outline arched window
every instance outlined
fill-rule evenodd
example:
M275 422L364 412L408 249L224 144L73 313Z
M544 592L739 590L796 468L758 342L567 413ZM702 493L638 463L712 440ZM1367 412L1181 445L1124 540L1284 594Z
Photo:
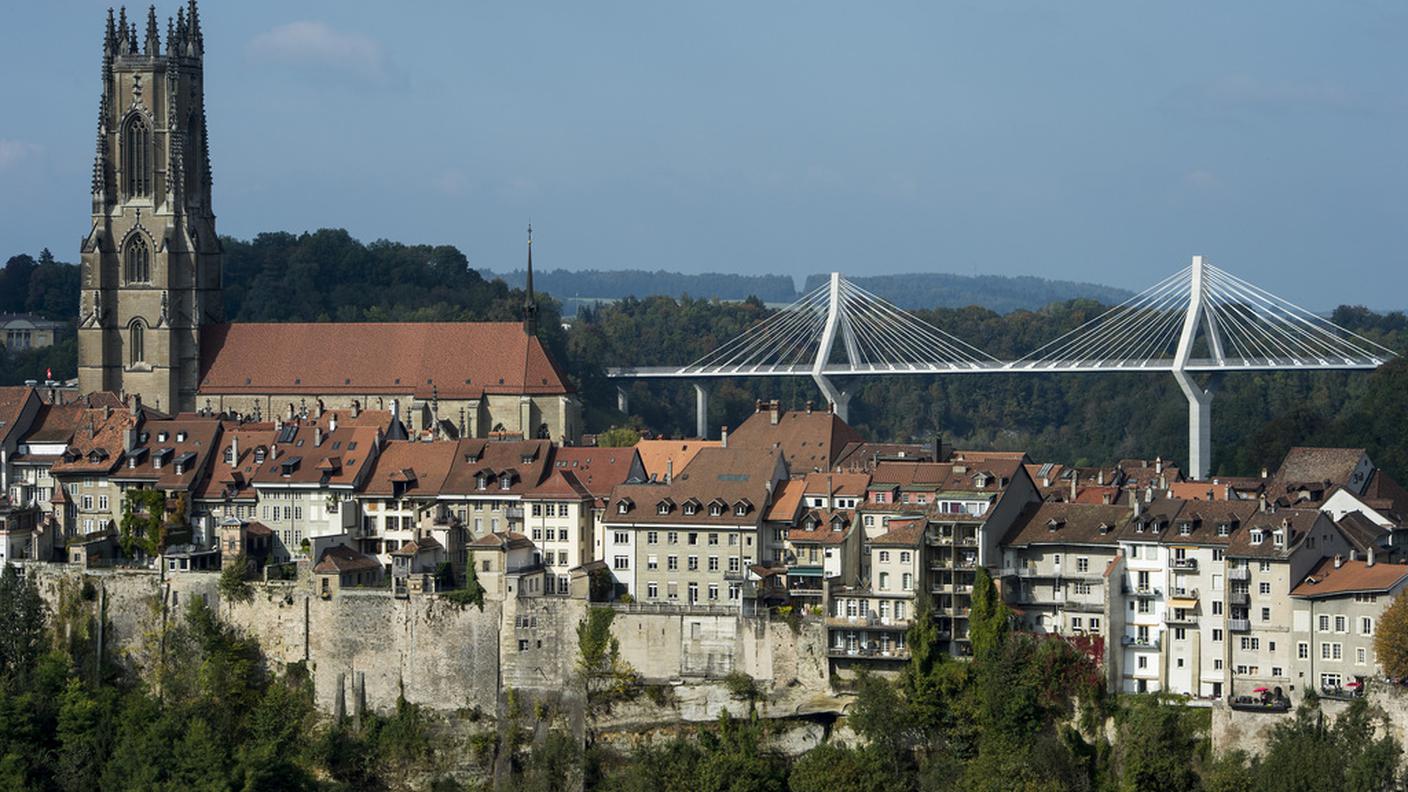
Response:
M150 283L150 252L145 240L138 234L131 237L128 241L124 252L125 266L125 280L129 283Z
M151 195L152 183L151 131L144 118L139 113L133 113L124 126L122 142L123 144L124 184L127 197L143 197Z
M129 364L133 365L144 362L145 357L144 352L144 326L141 320L136 320L131 325L129 331Z

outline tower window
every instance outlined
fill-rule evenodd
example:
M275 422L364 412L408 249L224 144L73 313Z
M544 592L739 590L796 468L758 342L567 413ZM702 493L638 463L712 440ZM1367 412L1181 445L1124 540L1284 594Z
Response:
M142 321L138 320L132 323L129 333L130 337L130 346L129 363L134 365L143 362L145 358L144 351L144 327Z
M144 118L139 113L133 113L124 126L123 142L124 184L128 198L151 196L152 182L152 171L151 138L150 130Z
M149 249L144 239L139 235L133 235L127 243L125 251L125 280L129 283L150 283L150 256Z

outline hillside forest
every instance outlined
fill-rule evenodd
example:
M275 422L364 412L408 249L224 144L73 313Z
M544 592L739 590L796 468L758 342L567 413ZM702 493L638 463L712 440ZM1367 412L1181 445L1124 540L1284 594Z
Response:
M1171 377L1153 374L855 378L843 384L852 394L850 421L875 440L931 441L938 434L957 447L1026 450L1035 459L1083 464L1133 457L1186 458L1186 403ZM309 233L265 233L250 240L224 239L227 313L235 321L424 321L517 319L524 292L480 275L457 248L377 241L366 245L339 229ZM628 297L582 310L564 327L558 301L539 291L541 333L580 391L591 432L623 424L670 437L693 432L693 388L687 383L630 384L630 416L616 412L616 385L603 376L610 365L685 365L766 317L772 309L759 297L730 301L683 296ZM1372 373L1236 373L1204 382L1213 389L1214 473L1251 474L1277 462L1291 444L1364 446L1378 464L1404 478L1408 472L1408 363L1400 357ZM1097 315L1105 306L1095 299L1079 298L1005 312L982 306L914 308L915 315L1003 359L1022 354ZM0 312L31 312L70 321L77 313L77 268L45 254L13 256L0 271ZM789 408L823 400L808 379L723 380L711 385L710 426L738 425L760 399L777 399ZM76 375L76 348L71 335L62 345L0 358L0 384L41 377L48 367L61 379ZM1340 306L1331 320L1399 352L1408 351L1408 319L1402 312L1379 313L1355 306ZM1033 284L1018 278L1006 293L1001 279L974 295L996 305L1028 293ZM643 274L638 293L656 292L656 276Z

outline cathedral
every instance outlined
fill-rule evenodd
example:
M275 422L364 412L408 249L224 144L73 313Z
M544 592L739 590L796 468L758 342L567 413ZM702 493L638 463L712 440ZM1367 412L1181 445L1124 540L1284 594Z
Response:
M216 232L203 89L203 38L196 0L189 0L167 24L163 42L154 8L148 11L144 30L122 10L116 18L109 9L103 42L102 83L92 181L92 222L82 244L79 331L79 391L120 393L154 409L172 414L199 410L270 419L315 407L396 410L411 432L454 437L522 436L573 442L580 436L581 408L574 391L536 334L537 307L532 295L530 239L528 290L521 323L226 323L223 304L221 243Z

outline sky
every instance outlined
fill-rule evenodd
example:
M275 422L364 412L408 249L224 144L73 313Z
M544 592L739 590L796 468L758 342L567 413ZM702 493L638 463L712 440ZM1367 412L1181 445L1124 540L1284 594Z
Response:
M1342 303L1408 309L1408 5L1397 0L1324 2L829 2L818 0L689 3L292 0L209 0L202 4L207 102L219 230L242 239L264 231L344 227L359 239L457 245L477 268L504 271L523 263L525 227L533 222L536 267L805 274L835 270L854 275L913 272L1033 275L1141 289L1186 265L1193 254L1316 311ZM7 3L0 71L0 258L47 247L71 262L86 231L106 2ZM168 0L157 7L163 21L178 5Z

